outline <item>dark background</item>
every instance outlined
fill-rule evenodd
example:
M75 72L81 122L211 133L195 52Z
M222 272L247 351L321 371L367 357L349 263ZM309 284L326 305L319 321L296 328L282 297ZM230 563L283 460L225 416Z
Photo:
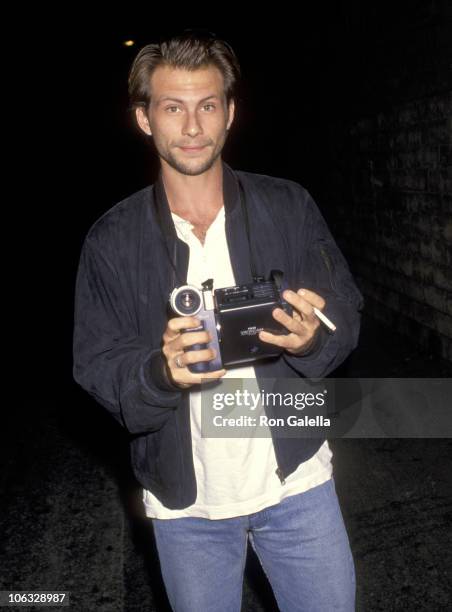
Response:
M436 0L371 4L346 0L301 6L298 13L260 6L249 17L231 6L205 7L199 15L170 6L164 17L154 7L108 8L101 14L70 5L45 12L26 13L14 30L18 83L7 91L24 102L17 138L20 166L11 208L18 216L13 252L6 270L16 296L13 307L21 322L13 330L12 373L6 376L15 400L5 403L1 447L1 589L65 589L73 592L74 609L122 610L167 609L147 520L142 517L138 487L129 470L126 433L73 382L71 348L74 281L81 244L91 224L115 203L154 181L158 164L127 110L127 72L139 47L182 27L205 27L227 40L239 56L243 79L236 116L222 156L233 168L296 180L310 191L326 219L366 299L360 345L341 370L341 375L371 377L451 377L452 365L452 195L452 101L451 2ZM450 440L343 440L333 442L338 490L357 565L359 610L444 609L450 604L447 575L450 564ZM273 610L271 594L250 551L244 594L244 610ZM122 43L130 38L137 44L127 49Z

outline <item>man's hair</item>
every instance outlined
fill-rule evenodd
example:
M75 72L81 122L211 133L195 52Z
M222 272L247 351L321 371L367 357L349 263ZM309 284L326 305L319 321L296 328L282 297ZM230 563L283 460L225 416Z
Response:
M138 107L147 108L151 100L150 79L155 69L160 66L167 66L192 71L211 66L217 67L223 75L224 83L224 90L227 104L237 97L237 90L241 74L240 66L234 51L226 41L218 37L215 33L198 29L186 29L179 33L166 38L162 37L158 42L147 45L140 50L134 60L129 73L128 83L129 99L131 112Z

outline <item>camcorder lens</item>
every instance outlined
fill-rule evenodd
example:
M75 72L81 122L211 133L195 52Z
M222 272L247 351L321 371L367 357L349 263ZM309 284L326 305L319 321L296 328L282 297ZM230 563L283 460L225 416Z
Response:
M175 295L174 302L174 307L176 311L182 315L189 316L195 314L199 309L201 305L201 297L198 292L192 289L184 288Z

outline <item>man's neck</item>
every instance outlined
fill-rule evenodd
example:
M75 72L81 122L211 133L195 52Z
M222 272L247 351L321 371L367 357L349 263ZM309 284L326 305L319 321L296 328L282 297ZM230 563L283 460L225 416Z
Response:
M195 224L201 223L208 226L212 222L223 205L223 170L221 158L217 158L215 164L208 170L201 175L193 176L181 174L164 162L162 164L162 178L170 210L179 216Z

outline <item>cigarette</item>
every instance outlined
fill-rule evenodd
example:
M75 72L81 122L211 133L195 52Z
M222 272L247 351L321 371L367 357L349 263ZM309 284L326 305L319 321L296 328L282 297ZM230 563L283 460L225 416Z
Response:
M315 307L313 307L313 309L316 315L330 330L334 332L336 330L336 326L319 310Z

